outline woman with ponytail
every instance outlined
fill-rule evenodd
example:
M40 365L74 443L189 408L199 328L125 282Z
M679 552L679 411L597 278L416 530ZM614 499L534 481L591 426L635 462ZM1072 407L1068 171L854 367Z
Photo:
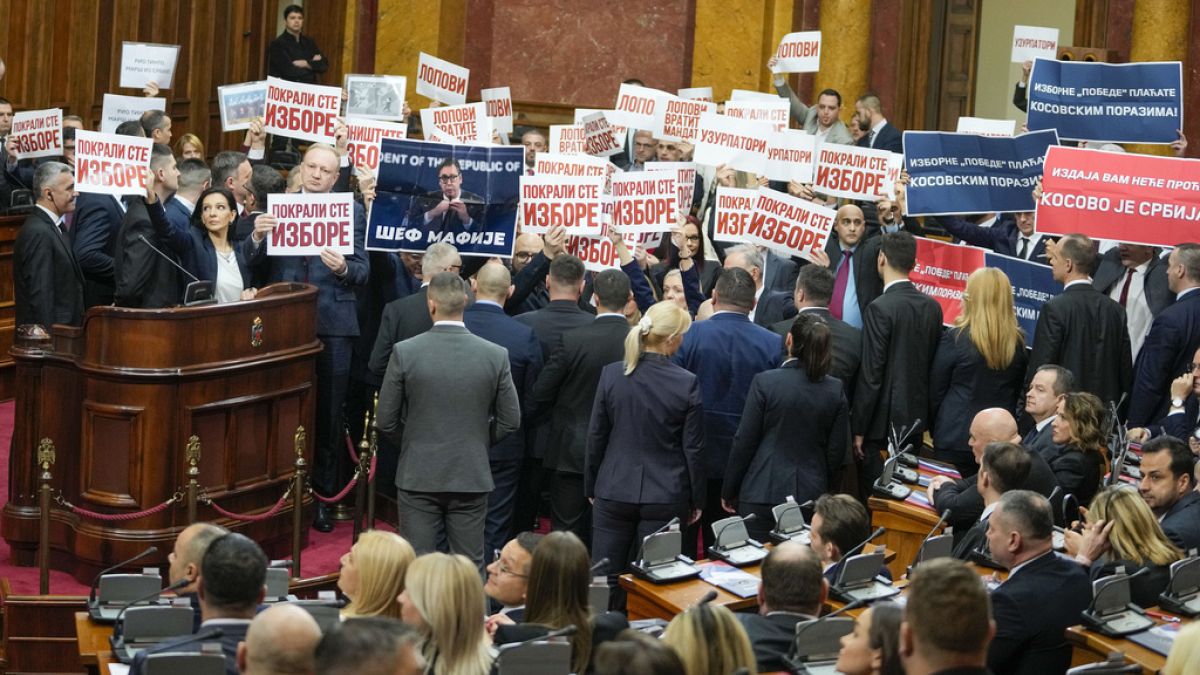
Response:
M722 505L726 511L744 516L755 514L755 518L745 523L751 538L765 542L774 524L772 508L792 496L799 504L836 489L849 442L848 406L842 381L828 375L831 362L831 328L824 318L814 313L801 312L785 339L789 357L780 368L759 373L752 381L738 429L735 435L722 487Z
M596 393L588 435L584 474L586 496L593 502L592 561L610 560L604 571L614 577L624 571L635 543L678 516L682 524L697 520L704 500L705 478L702 473L700 456L703 444L702 415L699 385L695 375L670 362L691 322L687 310L668 300L652 305L625 338L625 360L604 367Z

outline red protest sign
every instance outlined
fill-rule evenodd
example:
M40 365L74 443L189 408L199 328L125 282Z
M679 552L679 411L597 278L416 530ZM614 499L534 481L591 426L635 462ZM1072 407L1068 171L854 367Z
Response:
M321 143L335 143L334 133L341 102L341 88L296 83L268 76L263 128L267 133Z
M319 194L302 193L298 194L273 194L267 211L277 219L277 225L271 232L267 254L271 256L307 255L318 255L327 247L344 254L354 253L353 196L349 193Z
M1041 200L1037 203L1036 220L1038 231L1047 234L1081 233L1091 237L1158 246L1171 246L1197 240L1197 227L1200 223L1200 161L1187 159L1088 150L1051 145L1045 158Z
M713 240L740 244L746 242L746 230L752 218L758 197L758 190L719 186L716 193L716 210Z
M975 270L986 266L985 251L978 248L941 242L917 236L917 247L916 264L909 278L918 289L938 302L942 308L944 323L951 324L961 312L963 295L966 289L967 278Z
M552 226L563 226L569 235L590 236L600 235L602 228L602 205L605 181L603 177L577 178L548 175L524 176L520 176L520 207L522 232L545 234Z
M357 168L375 172L379 166L380 143L382 138L406 139L407 125L402 123L383 122L374 120L358 118L347 118L347 151L352 164Z
M814 251L823 250L837 214L835 210L773 190L760 190L755 205L755 209L746 231L746 240L750 243L764 246L812 261Z
M79 192L117 195L146 193L152 143L151 139L77 130L76 137L76 188Z
M669 231L677 225L678 213L677 171L642 171L621 174L611 177L611 194L614 204L613 221L620 231L627 234Z
M891 154L887 151L825 143L819 147L814 188L816 192L833 196L872 201L881 196L886 185Z
M606 118L603 112L597 112L583 118L583 125L585 133L584 148L586 154L597 156L610 156L621 152L623 146L617 139L615 131Z

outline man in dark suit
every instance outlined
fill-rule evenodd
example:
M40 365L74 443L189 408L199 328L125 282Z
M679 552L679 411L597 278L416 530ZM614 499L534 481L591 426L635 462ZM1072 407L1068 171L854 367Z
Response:
M223 187L231 191L239 208L239 218L231 229L231 238L235 241L240 241L249 235L253 228L252 224L244 222L247 212L247 198L250 193L253 174L253 166L246 153L231 150L218 153L213 159L211 166L211 186L216 187ZM259 209L264 209L266 205L260 205Z
M889 151L895 153L902 153L902 136L899 130L888 122L882 111L882 104L878 96L869 93L860 96L855 105L855 122L868 132L856 142L856 146Z
M127 196L124 200L126 207L124 219L115 241L113 253L115 288L114 302L117 306L149 309L170 307L178 304L181 298L178 268L172 263L177 261L173 252L160 244L170 236L171 225L167 220L163 204L178 187L179 172L171 148L162 144L155 144L152 149L150 165L150 184L145 197Z
M828 266L836 276L829 307L832 315L858 329L862 328L865 309L882 291L882 281L876 269L876 258L881 240L877 237L867 237L865 219L862 209L852 204L846 204L837 211L835 223L835 236L831 236L826 245L825 253L828 258Z
M1046 245L1050 240L1035 231L1035 216L1033 212L1020 212L1020 213L1000 215L989 228L971 222L964 218L955 216L941 216L936 219L948 233L969 244L990 249L1000 254L1040 263L1047 264Z
M793 298L798 314L813 313L824 319L830 326L833 338L832 345L833 360L829 373L842 381L848 401L853 401L853 390L861 358L862 336L860 330L833 316L828 308L834 284L834 275L828 268L818 265L805 265L800 271L796 281ZM778 321L770 329L784 338L788 334L794 321L794 317Z
M877 258L877 273L884 282L884 292L868 306L864 315L863 354L851 412L851 420L856 456L861 462L859 477L860 496L865 502L882 470L881 452L885 450L890 430L912 426L929 411L929 372L942 328L942 312L939 304L918 290L908 278L915 265L916 241L907 231L880 236L880 252Z
M124 219L125 205L116 196L91 193L80 194L76 202L71 233L74 254L84 276L84 290L85 306L110 305L113 301L115 286L113 267L113 249L116 236Z
M312 475L314 488L326 497L331 496L340 488L338 472L339 460L346 457L341 413L349 381L350 363L354 340L359 334L354 289L367 282L369 270L364 248L366 223L362 206L354 203L354 235L353 254L344 255L329 247L318 256L269 256L267 278L271 282L283 281L309 283L317 286L317 335L324 347L317 357L316 370L317 381L315 462ZM338 175L338 155L330 145L314 144L307 151L300 169L302 190L309 193L323 194L331 192ZM326 506L319 502L315 511L314 528L327 533L333 529ZM242 243L244 253L250 258L261 244L257 230ZM269 214L258 217L257 225L265 225L262 239L277 222Z
M797 263L789 258L777 254L769 250L760 247L764 262L764 289L780 292L790 295L794 289L795 283L799 270Z
M1003 493L1013 489L1017 489L1026 484L1035 458L1044 462L1041 458L1030 453L1017 444L1006 442L992 442L984 448L975 482L976 491L982 501L983 509L976 521L958 535L959 527L954 526L956 536L953 557L971 562L973 552L980 549L987 553L986 541L987 521Z
M304 11L302 6L290 3L283 11L286 29L270 43L268 49L268 75L295 82L314 84L318 82L320 74L326 72L329 65L312 38L302 32L304 20Z
M1038 368L1029 384L1023 409L1032 421L1033 425L1022 439L1022 445L1044 457L1051 456L1056 450L1057 445L1053 440L1052 422L1057 415L1057 404L1064 395L1074 390L1074 375L1068 370L1058 365L1048 364Z
M779 365L782 341L778 335L751 322L748 315L754 304L756 280L742 267L728 267L718 280L713 293L713 304L716 311L710 319L694 323L683 339L682 345L674 357L674 362L697 375L703 400L705 441L702 458L705 474L709 477L706 500L700 524L706 549L713 542L711 524L722 516L723 510L720 504L721 486L734 435L739 424L751 383L755 375Z
M476 295L476 301L464 310L464 323L471 333L506 349L512 378L520 402L524 420L533 406L534 385L543 366L541 348L532 330L504 313L503 304L512 290L509 272L502 263L492 262L482 266L473 282ZM494 487L489 497L485 538L485 552L503 547L511 528L522 463L526 454L529 437L523 425L489 450L489 461Z
M603 367L624 358L624 342L631 328L622 311L632 295L628 276L620 270L605 270L593 277L593 296L597 301L597 316L591 324L568 330L562 334L559 348L554 352L533 389L533 399L539 409L550 410L549 439L544 465L549 473L551 521L553 530L571 530L586 543L590 541L590 508L583 492L583 472L588 428L597 387Z
M1071 661L1071 647L1065 636L1065 629L1080 622L1080 613L1090 604L1092 593L1088 573L1078 562L1057 557L1052 548L1053 522L1050 505L1046 498L1026 490L1013 490L1003 494L988 520L987 540L992 558L1009 570L1009 576L991 595L996 634L988 654L988 664L992 672L1031 675L1065 672Z
M864 541L870 535L870 521L866 508L852 496L845 494L825 494L818 498L814 506L814 512L810 525L811 547L820 559L823 577L831 587L836 582L844 556ZM885 565L879 573L888 579L892 578Z
M1174 293L1170 291L1167 275L1167 261L1160 257L1161 251L1156 247L1124 243L1120 243L1100 256L1098 266L1093 276L1093 285L1125 308L1133 358L1136 359L1154 318L1175 301Z
M1144 427L1166 415L1170 403L1168 393L1171 381L1187 370L1193 354L1200 346L1200 281L1200 244L1186 243L1178 246L1171 252L1164 267L1169 292L1176 298L1174 302L1157 313L1135 362L1134 382L1130 401L1128 422L1131 427Z
M1064 291L1044 304L1038 319L1026 380L1030 380L1038 368L1048 363L1061 365L1071 371L1075 378L1075 390L1093 393L1106 405L1120 402L1131 390L1133 378L1131 345L1124 311L1118 303L1097 290L1089 280L1096 268L1096 253L1092 240L1080 234L1066 235L1056 244L1047 247L1055 280L1064 284Z
M460 272L462 264L461 256L451 244L438 243L429 246L421 262L422 277L426 280L417 292L390 302L384 307L377 336L369 363L369 371L381 378L385 372L393 345L427 331L433 324L427 308L427 281L437 274L443 272Z
M482 572L488 495L494 488L488 461L489 448L521 426L520 405L505 349L468 332L462 320L467 296L462 279L451 271L434 275L427 289L429 312L435 323L429 331L394 346L381 389L378 408L378 429L402 447L396 475L399 532L412 543L419 554L435 551L443 533L452 553L468 556Z
M241 675L263 675L273 673L314 672L314 652L322 637L321 629L311 613L295 604L285 602L271 605L257 615L248 628L244 642L238 647L237 662ZM370 646L375 650L380 649L383 645L376 643Z
M73 254L68 236L62 229L63 216L74 211L77 193L74 188L74 177L68 165L49 161L39 167L33 178L33 189L36 196L36 205L24 222L14 244L12 260L16 325L38 324L48 332L53 324L81 326L84 312L83 276Z
M186 159L178 164L179 175L178 180L178 190L165 203L167 219L176 230L185 231L191 226L192 215L198 204L199 195L211 185L211 169L200 159Z
M169 565L167 582L172 585L185 580L189 583L176 590L177 597L188 598L195 613L194 618L193 631L199 630L202 619L198 593L198 584L203 558L211 542L229 532L224 528L211 523L198 522L185 527L177 536L171 552L168 557Z
M457 235L463 233L482 231L485 226L484 219L486 204L480 196L462 189L463 180L462 171L457 160L452 157L448 157L438 165L437 173L440 189L414 198L408 216L410 226L422 225L428 233Z
M754 614L740 612L735 615L745 629L753 648L758 672L789 671L791 667L784 657L788 654L795 640L795 628L798 623L817 618L826 599L829 584L823 579L820 561L811 548L796 542L785 542L774 547L764 560L761 569L761 581L758 592L758 612Z
M755 284L755 304L749 316L752 321L760 326L767 328L780 321L795 316L796 309L792 302L791 289L787 291L772 290L764 285L764 254L755 247L748 245L737 245L726 250L723 264L725 269L736 267L744 270L750 274Z
M960 561L948 557L924 562L913 574L906 591L907 598L899 635L899 653L904 672L910 675L932 675L936 673L960 675L990 675L986 665L989 644L996 630L992 623L987 589L978 573Z
M246 632L265 594L264 585L268 560L258 544L240 533L229 533L212 540L201 562L198 590L202 616L201 633L210 628L219 629L223 633L218 640L225 660L226 675L238 675L237 656L238 646L246 637ZM200 652L201 642L188 635L162 642L136 655L129 670L132 675L143 675L146 657L151 654L174 652Z
M534 551L544 535L528 531L524 531L519 533L500 549L492 552L495 556L486 569L487 574L483 590L490 600L496 614L500 614L517 623L523 622L528 587L530 568Z
M1142 477L1138 487L1141 495L1158 519L1164 532L1176 546L1185 551L1200 547L1200 493L1195 491L1194 459L1186 442L1171 436L1159 436L1142 445L1142 458L1140 466Z

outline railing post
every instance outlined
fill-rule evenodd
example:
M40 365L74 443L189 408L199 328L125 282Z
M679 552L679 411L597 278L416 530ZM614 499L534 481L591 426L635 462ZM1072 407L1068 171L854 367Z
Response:
M187 485L187 521L189 525L197 523L197 504L199 488L198 477L200 473L198 466L201 456L201 444L197 435L191 435L185 449L185 456L189 466L187 473L188 480Z
M368 438L371 421L371 410L364 412L364 420L362 436L358 445L359 449L358 458L358 480L356 484L355 495L352 543L356 543L360 535L364 529L363 522L365 503L367 496L367 485L369 473L370 461L369 455L370 443Z
M37 460L41 467L39 495L39 526L40 534L38 547L39 569L39 593L43 595L49 594L50 519L50 514L52 499L52 480L51 467L55 464L56 458L55 446L52 440L48 438L42 438L39 444L37 452Z
M377 425L378 403L378 392L375 392L371 416L370 433L369 455L366 461L368 482L367 493L366 518L365 529L373 529L375 524L376 490L375 480L370 480L370 468L376 457L378 448L378 430ZM364 437L367 433L367 429L364 429Z
M304 456L306 443L306 433L303 426L298 426L294 438L295 459L294 464L294 481L292 491L293 520L292 565L293 578L299 579L301 572L301 535L303 531L302 504L304 489L304 478L306 463Z

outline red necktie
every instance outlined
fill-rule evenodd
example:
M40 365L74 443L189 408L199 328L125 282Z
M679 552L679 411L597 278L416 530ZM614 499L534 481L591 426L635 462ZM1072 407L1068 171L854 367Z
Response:
M1119 303L1122 307L1126 307L1131 283L1135 270L1131 269L1128 269L1124 283L1119 296Z
M832 315L838 319L842 319L844 301L851 264L850 262L853 251L849 250L843 250L843 258L836 272L835 283L829 309Z

